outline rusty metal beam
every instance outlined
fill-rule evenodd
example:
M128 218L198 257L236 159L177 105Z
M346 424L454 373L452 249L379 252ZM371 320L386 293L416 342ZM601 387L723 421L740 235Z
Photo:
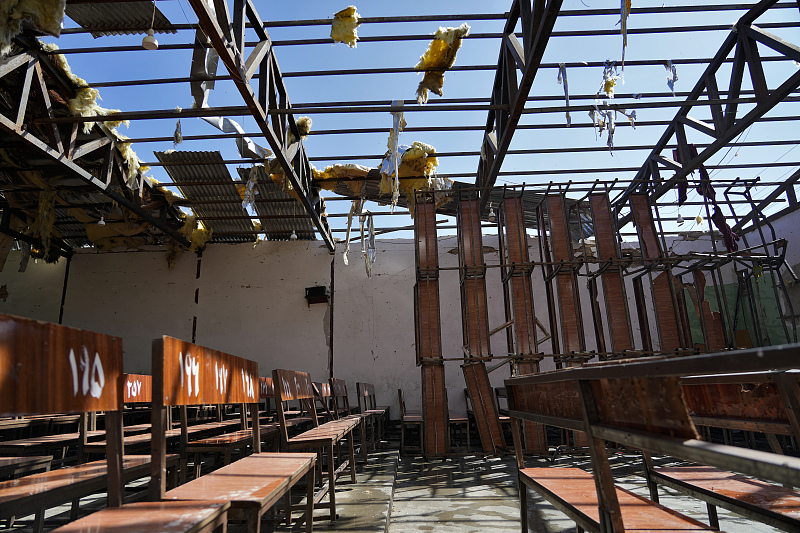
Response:
M497 146L488 146L483 150L475 183L481 190L481 211L485 210L493 187L524 109L532 85L561 7L562 0L551 0L547 3L543 0L515 0L509 13L503 33L504 37L499 56L491 104L509 104L509 110L490 110L485 131L484 144L489 144L488 138L494 133L497 137ZM522 46L514 37L515 26L522 18ZM522 80L518 82L516 72L518 65L524 65Z
M268 49L261 63L262 74L269 71L269 76L263 76L258 96L248 80L249 69L243 52L231 38L225 36L242 30L232 30L233 25L227 20L220 22L217 17L229 18L225 2L217 2L218 9L213 12L204 0L188 0L198 17L200 26L206 34L231 75L247 107L274 153L277 161L299 197L303 206L329 250L334 251L335 245L327 221L322 218L323 202L316 188L311 184L311 168L302 143L293 158L289 158L290 144L287 138L287 127L279 127L288 120L288 129L296 130L292 115L268 116L273 108L291 109L273 48L268 45L269 37L265 31L261 42L267 42L263 47ZM252 3L248 2L245 9L248 20L258 26L262 26ZM240 25L244 22L238 18L233 21ZM237 1L237 9L243 5ZM295 137L299 138L298 132L294 131ZM268 122L272 117L273 126ZM240 46L243 40L237 39ZM280 133L276 134L273 125Z

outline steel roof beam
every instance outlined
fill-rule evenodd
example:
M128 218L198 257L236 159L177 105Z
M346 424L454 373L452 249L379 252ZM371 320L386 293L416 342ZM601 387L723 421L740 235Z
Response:
M232 77L250 112L270 146L280 167L297 193L306 212L330 251L336 248L327 221L323 219L324 201L319 195L318 188L312 185L311 167L300 139L289 145L288 138L290 130L296 140L300 137L292 114L272 113L278 109L290 111L291 107L269 36L264 31L254 53L260 54L259 93L255 92L247 74L255 69L248 67L244 52L245 18L256 27L264 27L251 0L235 0L233 5L234 19L230 21L227 3L223 0L215 0L215 14L204 0L188 0L199 18L199 24L208 37Z
M482 153L478 168L475 184L481 189L481 212L485 208L524 109L533 82L562 4L562 0L515 0L509 13L504 31L491 101L495 105L509 105L507 110L493 110L489 112L484 136ZM520 20L522 28L522 43L518 41L514 33L515 28ZM522 81L517 81L517 67L523 71Z

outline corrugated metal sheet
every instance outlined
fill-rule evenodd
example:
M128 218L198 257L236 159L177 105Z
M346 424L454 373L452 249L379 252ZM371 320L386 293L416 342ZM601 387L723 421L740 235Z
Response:
M91 35L96 38L101 36L131 34L146 34L151 25L156 33L177 33L170 22L162 12L155 7L153 1L141 1L139 2L95 2L83 4L67 4L66 9L66 15L68 16L83 28L92 30Z
M222 199L228 200L241 198L220 153L216 151L176 151L168 154L164 152L153 152L161 163L172 163L164 167L175 183L217 182L230 180L230 184L218 185L179 185L178 189L187 200L199 202ZM207 220L202 223L214 231L213 240L217 242L255 242L254 227L250 219L232 218L227 220ZM250 215L239 203L229 202L225 203L200 203L191 207L197 217L246 217ZM236 232L250 232L237 235L228 235ZM179 163L193 163L184 165Z
M289 240L292 230L296 232L299 240L316 240L313 224L308 217L296 218L274 219L265 217L277 215L304 215L305 209L296 201L265 202L259 200L282 199L294 199L264 174L263 167L258 166L258 183L256 187L255 210L260 217L262 228L266 233L266 240ZM239 168L238 171L242 180L246 182L249 178L250 168Z

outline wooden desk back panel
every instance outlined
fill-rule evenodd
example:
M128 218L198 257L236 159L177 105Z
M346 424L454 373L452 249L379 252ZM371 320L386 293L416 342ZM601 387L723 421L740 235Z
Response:
M279 401L304 400L314 400L314 392L312 382L308 373L286 370L276 369L272 371L276 387L276 392L279 396Z
M17 416L21 415L119 410L121 405L122 339L107 335L8 315L0 314L0 416Z
M273 378L269 377L259 377L259 394L260 398L265 399L271 399L275 398L275 390Z
M123 403L152 403L152 376L148 375L134 374L126 374L122 374Z
M697 438L696 431L683 402L679 379L674 377L658 378L627 378L591 380L591 386L598 418L596 423L615 428L646 433L653 435L691 439ZM535 387L519 386L505 382L508 398L514 397L516 401L509 400L510 409L553 418L548 423L572 429L585 429L577 380L539 382Z
M687 406L695 417L730 419L789 424L789 418L784 400L781 394L778 373L761 373L759 374L740 374L728 376L687 378L682 381L682 389Z
M219 351L170 337L165 336L154 341L154 373L163 379L160 389L156 389L155 394L162 394L164 406L199 405L242 403L258 403L256 384L258 373L258 366L256 362L248 360Z

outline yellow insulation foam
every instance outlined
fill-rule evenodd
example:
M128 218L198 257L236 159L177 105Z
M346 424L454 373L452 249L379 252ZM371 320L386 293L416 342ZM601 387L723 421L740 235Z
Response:
M404 152L398 170L399 178L420 177L416 179L401 179L399 183L399 193L405 197L411 217L414 218L415 208L414 190L433 190L431 180L435 174L435 170L439 163L434 146L416 141ZM387 194L393 190L389 174L381 173L380 193ZM448 188L451 181L445 180Z
M305 139L310 132L312 127L312 119L307 116L301 116L296 121L296 125L300 133L301 139ZM288 144L290 145L296 141L293 131L290 129L288 133Z
M354 196L360 196L365 180L371 168L356 164L337 164L326 167L324 171L318 170L312 166L313 177L319 187L327 190L334 191L340 182L345 182L350 193Z
M470 26L464 23L457 28L449 27L440 27L436 33L428 48L420 58L419 63L414 67L418 71L425 71L423 79L419 84L417 91L417 99L420 104L427 102L429 90L442 97L443 91L444 74L446 70L452 67L455 62L457 51L461 46L463 38L469 35Z
M336 13L332 24L330 36L336 42L341 42L354 49L358 40L357 31L357 27L361 24L359 15L356 11L356 7L351 5L346 8Z
M0 59L11 51L11 40L22 31L22 23L28 22L41 32L59 37L67 0L1 0L0 5Z

